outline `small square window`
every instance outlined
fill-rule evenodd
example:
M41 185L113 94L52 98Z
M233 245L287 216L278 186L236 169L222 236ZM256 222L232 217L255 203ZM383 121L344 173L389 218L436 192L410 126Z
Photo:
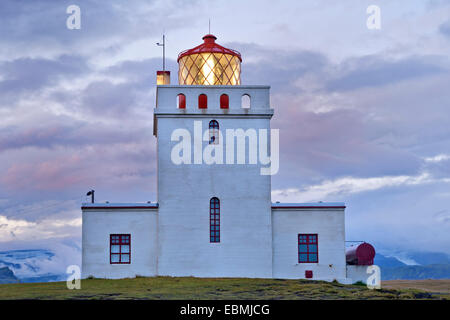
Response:
M298 234L298 263L318 263L318 238L317 234Z
M131 247L130 240L131 238L129 234L118 234L120 235L114 234L116 235L110 235L110 264L131 264Z

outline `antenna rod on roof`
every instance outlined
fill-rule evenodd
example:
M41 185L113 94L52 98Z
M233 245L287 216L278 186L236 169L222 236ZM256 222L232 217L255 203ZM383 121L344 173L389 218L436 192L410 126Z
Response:
M95 191L94 190L90 190L86 195L87 196L91 196L91 203L94 203L94 195Z
M163 39L162 43L157 42L156 44L163 47L163 71L165 71L165 34L163 30Z
M208 34L211 34L210 27L210 20L209 18L208 30Z

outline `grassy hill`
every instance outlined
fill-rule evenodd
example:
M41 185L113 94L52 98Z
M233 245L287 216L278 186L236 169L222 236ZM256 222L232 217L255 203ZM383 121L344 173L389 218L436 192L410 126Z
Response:
M319 281L297 280L230 278L154 277L150 278L140 277L136 278L118 280L92 279L82 280L80 290L67 290L65 282L4 284L0 285L0 299L450 299L450 293L442 294L437 294L416 289L392 289L370 290L362 285L344 285Z

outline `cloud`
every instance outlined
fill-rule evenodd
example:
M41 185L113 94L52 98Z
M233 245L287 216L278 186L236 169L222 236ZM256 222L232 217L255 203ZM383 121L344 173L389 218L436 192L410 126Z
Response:
M434 217L438 223L450 224L450 211L448 210L442 210L436 213L435 213Z
M301 189L297 188L293 188L277 190L272 190L272 201L293 202L297 202L320 201L330 199L335 199L339 198L340 201L346 197L353 194L372 191L387 188L413 186L438 182L450 183L450 179L436 179L432 177L427 173L416 176L390 176L363 178L349 177L345 177L333 180L327 180L317 185L307 186Z
M63 55L53 59L29 58L21 58L0 63L0 93L2 98L0 100L0 108L11 102L11 97L15 98L19 97L22 98L23 94L29 94L41 90L46 87L58 84L62 80L80 76L90 71L87 61L83 58L78 56Z
M76 4L81 8L81 30L69 30L66 26L66 21L69 16L66 12L67 7L74 4L72 0L64 0L56 2L49 0L23 1L4 0L1 3L0 18L2 25L0 32L0 43L9 45L2 55L7 59L13 56L34 55L44 55L48 58L58 55L64 52L76 51L90 56L115 54L131 43L161 34L163 25L167 31L185 27L185 23L176 16L182 12L187 18L194 14L192 9L196 2L188 2L180 0L157 0L149 2L130 0L125 3L119 0L113 0L106 3L96 0L86 0Z
M447 21L443 23L439 26L439 32L445 37L450 39L450 20Z
M447 23L443 23L444 2L434 1L434 7L428 10L416 0L411 6L413 14L405 18L404 6L390 4L391 19L385 23L382 32L368 34L365 25L365 4L288 3L266 9L253 3L216 4L211 2L161 1L144 2L140 1L83 1L80 5L82 12L82 30L68 30L65 26L67 15L65 9L72 1L7 1L1 1L0 67L0 205L10 233L27 240L3 242L4 246L29 246L43 236L42 247L51 246L52 238L63 234L77 239L79 204L88 189L95 188L98 201L139 201L154 200L156 196L155 139L152 135L152 114L155 96L155 71L161 67L160 49L153 44L164 27L167 33L167 68L172 71L172 83L176 83L176 52L193 46L187 30L197 39L210 13L219 12L224 25L212 23L219 39L234 39L242 42L223 43L228 47L239 50L243 54L242 84L269 84L275 115L270 126L280 129L280 173L272 178L274 200L295 201L339 200L349 203L347 224L349 237L357 236L360 229L375 240L417 244L416 232L426 233L420 243L424 247L448 242L448 233L442 231L446 214L432 215L447 208L448 198L450 123L449 62L445 55L446 43L438 33L447 37ZM67 201L71 202L47 209L45 200ZM230 25L230 19L234 6L242 9ZM308 17L297 24L298 12L306 12ZM246 11L249 7L255 13L249 21ZM323 17L333 29L323 28ZM432 217L424 223L422 216ZM377 220L377 227L368 223ZM419 231L424 224L429 229Z
M437 63L439 60L446 61L445 57L434 56L408 57L395 60L388 59L376 55L348 59L341 64L338 72L327 83L327 88L332 91L338 91L353 90L365 87L372 87L385 86L397 82L415 78L420 78L425 76L448 71L448 69Z
M65 238L80 235L81 225L81 217L66 219L53 219L47 218L34 222L18 218L9 218L0 214L0 242L21 241L32 241L36 239Z
M282 93L296 91L300 91L295 83L298 79L313 73L320 75L329 64L329 62L325 55L319 52L307 50L285 50L278 48L268 48L256 44L233 42L228 45L239 51L245 60L242 66L242 84L265 84L269 83L278 93Z
M423 159L427 162L434 163L450 160L450 155L448 154L441 154L431 157L427 157Z

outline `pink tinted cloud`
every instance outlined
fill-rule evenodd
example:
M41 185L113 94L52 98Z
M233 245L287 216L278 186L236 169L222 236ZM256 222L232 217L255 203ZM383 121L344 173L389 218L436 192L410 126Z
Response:
M40 162L29 162L15 163L11 165L0 179L1 184L11 191L24 189L47 190L53 190L65 188L74 184L78 184L86 178L79 174L79 169L82 165L83 158L78 155L68 155L66 156L59 156L58 158L47 160Z

